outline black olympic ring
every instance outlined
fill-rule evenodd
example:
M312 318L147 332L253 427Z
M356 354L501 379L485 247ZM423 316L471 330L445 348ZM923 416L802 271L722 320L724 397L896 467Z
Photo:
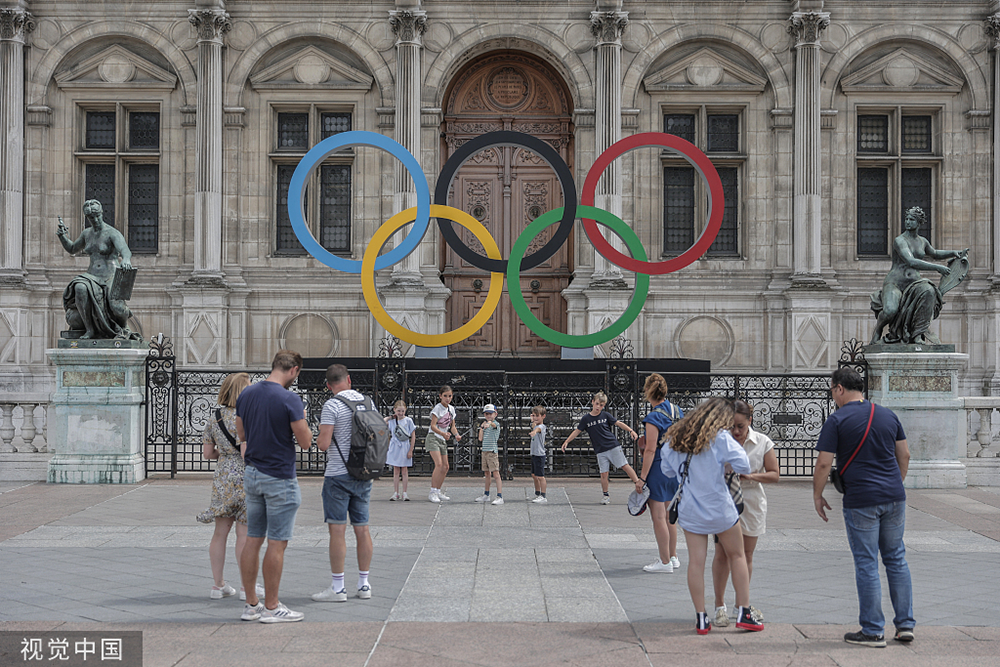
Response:
M569 237L576 217L577 197L575 182L567 164L549 144L531 135L512 131L495 131L473 138L461 146L447 161L441 171L436 185L435 202L445 205L454 176L464 163L474 155L485 149L500 145L510 145L526 148L541 157L556 173L560 181L563 197L563 215L558 227L550 240L542 248L522 259L521 270L534 268L553 256ZM507 259L492 259L479 254L466 245L455 230L452 221L438 217L437 222L443 238L461 258L476 267L491 272L506 273L508 264Z

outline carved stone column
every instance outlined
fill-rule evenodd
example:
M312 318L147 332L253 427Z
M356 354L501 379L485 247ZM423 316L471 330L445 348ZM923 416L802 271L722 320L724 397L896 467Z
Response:
M593 11L590 18L592 34L597 38L596 52L595 121L595 154L600 154L622 137L622 92L621 37L628 24L628 13L620 11ZM622 183L620 162L616 161L607 168L597 186L595 205L620 217L622 212ZM599 255L595 257L595 270L592 279L592 285L610 288L622 288L626 286L619 268ZM616 236L611 235L611 243L617 250L622 250L622 245Z
M788 31L796 38L794 134L793 223L793 282L821 283L821 177L822 171L820 122L820 35L830 22L830 14L826 12L796 12L790 16Z
M190 22L198 31L198 70L196 142L195 231L195 250L193 278L197 281L222 282L222 188L223 90L222 57L223 35L232 28L229 13L220 9L190 9L188 13Z
M0 283L23 283L24 169L24 59L25 37L36 27L32 15L22 8L2 8L0 12L0 134L3 138L0 142Z
M401 9L389 11L389 23L396 37L396 86L395 139L419 160L421 152L421 38L426 28L426 12L418 9ZM394 167L395 173L394 211L401 211L417 205L413 178L398 159ZM424 286L419 269L419 253L415 251L393 267L391 282ZM400 243L408 231L410 227L406 227L394 237L394 244Z
M985 30L992 40L991 48L994 52L994 58L992 111L993 115L992 130L992 160L993 164L992 179L992 229L993 233L992 262L991 271L994 284L1000 284L1000 170L998 166L1000 158L1000 124L997 120L997 114L1000 109L1000 11L987 17L985 21Z

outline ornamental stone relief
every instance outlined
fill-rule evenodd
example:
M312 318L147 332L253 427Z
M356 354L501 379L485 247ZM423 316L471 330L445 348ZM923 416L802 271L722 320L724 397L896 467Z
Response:
M491 73L487 80L486 87L488 99L495 105L508 110L512 110L522 106L529 96L530 90L527 76L521 69L509 66L504 66Z
M229 13L222 10L192 9L188 11L188 20L197 29L199 41L221 41L223 35L229 32L233 28Z
M0 10L0 39L7 40L23 41L26 36L34 30L35 26L35 22L31 13L20 9L11 9L5 8Z
M526 54L505 52L479 60L459 75L445 113L450 115L473 111L492 110L502 113L518 110L568 115L571 107L562 82L545 64Z

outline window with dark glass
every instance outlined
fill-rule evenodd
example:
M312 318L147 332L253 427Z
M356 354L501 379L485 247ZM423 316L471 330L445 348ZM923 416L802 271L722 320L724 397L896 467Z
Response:
M740 257L739 221L740 207L739 181L744 156L740 155L741 145L741 117L739 113L715 113L703 107L695 113L666 113L663 118L665 131L688 140L706 152L715 164L723 185L724 200L722 228L706 254L718 258ZM696 169L664 152L663 179L663 254L669 256L679 255L691 247L707 222L709 216L707 187Z
M129 109L127 105L117 104L115 110L89 110L85 112L83 150L77 153L83 162L84 194L86 199L98 199L102 204L104 221L122 231L133 253L156 253L158 249L159 205L159 188L160 112L153 110Z
M903 230L906 211L915 206L924 210L926 222L921 224L918 233L931 241L933 233L935 180L940 157L934 146L934 112L906 113L906 108L902 106L878 112L859 112L857 118L857 256L885 257L889 254L891 240Z
M889 149L889 124L887 115L860 115L858 119L858 153L887 153Z
M276 253L281 254L304 254L305 250L292 229L287 208L291 178L300 156L320 141L333 135L351 130L353 115L349 112L322 112L312 107L308 112L290 111L277 113L276 143L279 151L292 153L287 157L276 157ZM303 204L303 212L310 230L322 247L334 253L347 254L351 253L351 224L352 170L349 154L345 151L331 157L309 176Z
M690 142L695 143L695 116L692 114L669 114L664 116L664 132L678 136Z

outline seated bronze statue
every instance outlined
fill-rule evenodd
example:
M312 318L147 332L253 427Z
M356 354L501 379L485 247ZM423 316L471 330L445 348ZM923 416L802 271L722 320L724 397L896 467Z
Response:
M127 324L131 313L124 300L112 298L111 287L121 257L120 267L131 270L131 253L122 234L103 220L103 207L97 199L84 202L83 213L91 226L85 228L77 240L69 241L68 230L60 217L57 236L65 250L72 254L85 253L91 258L87 272L74 277L64 291L63 302L69 329L80 339L126 339L139 340L139 335L129 330Z
M967 257L968 249L957 251L936 250L927 239L916 232L927 217L920 207L912 207L905 213L905 231L894 239L891 252L892 266L884 281L881 291L871 294L871 307L877 318L870 344L881 342L888 344L942 344L937 336L929 332L930 323L939 316L943 301L943 294L958 285L967 275L969 265ZM943 276L939 286L920 275L919 270L936 271ZM946 266L933 263L927 259L952 261Z

